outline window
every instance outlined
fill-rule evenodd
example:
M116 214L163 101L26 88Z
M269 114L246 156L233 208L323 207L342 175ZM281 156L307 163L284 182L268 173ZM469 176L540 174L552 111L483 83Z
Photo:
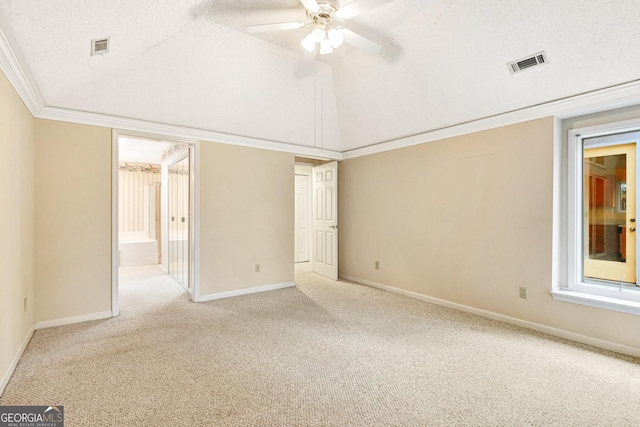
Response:
M638 279L638 258L636 251L638 236L636 217L636 198L639 178L636 168L639 153L636 148L640 143L640 121L636 120L600 126L569 130L566 163L567 176L565 222L566 238L563 242L566 260L558 286L551 292L555 299L640 315L640 290Z

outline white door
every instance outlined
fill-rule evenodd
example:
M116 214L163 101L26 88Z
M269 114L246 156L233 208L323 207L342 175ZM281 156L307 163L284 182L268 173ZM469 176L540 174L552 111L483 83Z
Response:
M337 235L338 229L338 198L337 189L338 171L337 162L333 162L314 167L312 171L313 199L313 244L312 255L313 271L334 280L338 280L338 239Z
M294 262L306 262L310 261L309 253L310 247L310 175L295 175L295 241L294 245L295 249Z

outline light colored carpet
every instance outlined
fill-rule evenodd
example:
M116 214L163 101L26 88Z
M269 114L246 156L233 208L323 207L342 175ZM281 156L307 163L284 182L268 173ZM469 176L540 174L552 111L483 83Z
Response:
M333 282L304 270L297 275L298 287L197 304L191 303L180 287L154 269L135 268L122 272L121 317L37 331L0 400L0 404L65 405L66 426L486 426L640 426L640 361L375 289L344 282Z

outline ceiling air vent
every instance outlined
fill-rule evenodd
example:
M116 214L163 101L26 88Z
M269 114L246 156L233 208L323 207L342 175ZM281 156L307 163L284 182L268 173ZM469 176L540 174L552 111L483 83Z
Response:
M106 37L108 38L96 39L92 40L91 43L91 54L92 56L97 55L101 55L109 52L109 47L110 37Z
M511 73L512 74L534 67L546 64L548 60L546 53L543 51L533 55L511 62L507 64Z

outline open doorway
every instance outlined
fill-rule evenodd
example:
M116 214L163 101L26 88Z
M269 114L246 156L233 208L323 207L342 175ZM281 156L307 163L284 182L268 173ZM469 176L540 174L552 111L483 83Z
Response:
M337 162L295 157L294 189L294 218L294 251L295 272L314 272L334 280L338 280L338 226L337 185L338 179Z
M313 165L302 163L296 163L295 168L295 206L294 239L294 261L296 264L301 263L309 263L311 260L311 243L312 239L311 230L312 225L311 214L312 210L311 189L311 174Z
M112 308L113 315L119 315L122 300L123 306L143 302L146 293L162 294L163 287L185 290L193 295L191 275L193 254L192 239L194 181L192 172L193 150L189 144L177 143L137 136L130 136L114 132L114 166L113 170L114 206L113 237L114 252L113 267Z

